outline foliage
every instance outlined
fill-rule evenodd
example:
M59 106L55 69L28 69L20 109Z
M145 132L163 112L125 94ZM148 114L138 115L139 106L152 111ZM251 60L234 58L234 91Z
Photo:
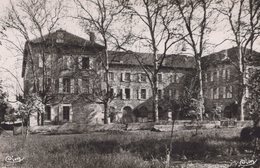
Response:
M0 81L0 122L4 120L4 116L6 112L7 107L8 109L8 104L6 98L7 98L7 94L3 89L2 85L2 81Z
M248 83L249 83L249 85L248 87L250 92L250 96L247 99L247 105L249 108L251 117L254 123L254 126L257 126L259 124L260 118L260 98L259 100L260 94L260 70L254 70L256 71L252 72L251 76Z
M252 133L252 127L245 127L241 130L240 134L240 138L242 141L251 142L253 140Z
M19 117L20 118L25 122L27 122L28 121L30 116L34 114L39 114L37 115L44 113L45 109L45 105L42 102L40 97L39 97L35 94L32 95L26 99L25 103L21 103L18 109L18 113Z

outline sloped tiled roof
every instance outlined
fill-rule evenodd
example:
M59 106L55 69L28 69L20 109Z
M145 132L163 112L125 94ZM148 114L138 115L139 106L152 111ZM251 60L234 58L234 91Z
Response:
M61 29L43 36L47 44L54 44L58 43L57 41L61 38L63 41L59 44L66 45L74 46L87 47L92 47L103 48L105 47L97 43L94 43L90 41L75 35L68 32L64 30ZM42 42L42 38L37 38L30 41L30 42L34 44L40 43Z
M112 64L133 65L140 65L140 61L143 65L148 65L152 66L153 64L153 55L152 53L148 53L128 52L123 52L113 51L109 51L109 62ZM194 68L195 66L195 61L193 57L191 57L183 55L176 55L172 54L170 55L166 55L163 65L164 67L185 68ZM163 56L159 54L159 58L161 56Z
M202 57L202 66L203 68L207 68L209 66L214 66L225 63L230 63L238 65L239 59L239 55L237 47L233 47L228 49L227 49L217 52L210 54L206 56ZM246 64L249 65L260 66L260 53L259 53L255 51L254 50L252 55L246 55L245 61L246 59ZM249 51L248 49L247 51Z

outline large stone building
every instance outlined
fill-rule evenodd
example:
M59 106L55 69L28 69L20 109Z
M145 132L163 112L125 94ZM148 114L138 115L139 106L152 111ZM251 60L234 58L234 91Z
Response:
M46 111L44 115L36 115L34 121L38 121L38 124L57 124L66 122L87 123L102 123L104 115L102 106L94 102L91 96L96 88L101 90L105 87L104 78L104 71L100 60L104 51L104 47L96 43L94 35L90 32L90 39L86 40L76 36L63 30L59 30L41 38L29 41L25 44L22 76L24 79L24 84L25 98L32 93L38 93L43 99ZM108 80L115 98L110 103L110 118L112 122L144 122L149 121L152 117L152 104L151 99L152 93L149 81L139 63L140 59L146 67L152 66L151 58L151 54L147 53L132 53L109 51L109 78ZM202 59L204 75L203 83L205 87L205 99L206 111L210 111L217 106L221 105L223 110L227 109L232 103L236 103L237 81L234 77L236 70L231 62L225 61L232 49L206 56ZM167 55L158 76L158 93L160 101L159 106L159 119L164 120L170 117L167 112L176 110L181 110L180 118L184 117L185 110L172 106L172 103L185 95L194 75L195 69L195 62L194 58L183 55Z
M239 112L239 104L242 88L241 84L242 79L242 75L239 71L239 55L237 47L233 47L219 52L213 53L202 58L203 78L204 91L206 112L211 112L218 109L221 113L220 112L221 117L230 118L234 118L241 119L241 115ZM244 60L245 72L246 76L245 77L247 81L250 76L250 72L254 69L259 69L260 61L260 54L254 51L252 55L247 54ZM248 111L250 110L245 107L244 119L249 119ZM249 98L250 91L247 87L246 91L245 96ZM245 51L249 53L249 50Z

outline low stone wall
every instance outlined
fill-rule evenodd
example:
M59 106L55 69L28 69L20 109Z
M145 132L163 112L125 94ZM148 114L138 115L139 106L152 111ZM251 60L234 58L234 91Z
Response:
M62 134L83 133L87 132L110 131L128 131L149 130L163 132L171 131L172 129L172 123L169 122L165 123L161 123L148 122L144 123L140 123L118 124L113 123L109 124L94 124L90 125L90 124L67 123L66 123L62 125L55 125L35 126L30 128L30 130L29 130L31 134ZM179 130L202 129L209 129L225 127L231 127L231 126L228 125L231 123L232 127L237 127L241 127L252 126L252 121L245 121L241 122L241 121L230 122L230 123L226 121L206 121L192 122L189 120L179 120L174 122L174 126L173 129L174 131Z
M178 130L182 130L197 129L211 129L220 127L220 121L215 121L201 122L195 123L197 122L190 122L184 121L186 122L179 122L175 123L173 128L172 129L172 125L154 125L153 130L155 131L159 131L163 132L170 131L173 129L174 131Z

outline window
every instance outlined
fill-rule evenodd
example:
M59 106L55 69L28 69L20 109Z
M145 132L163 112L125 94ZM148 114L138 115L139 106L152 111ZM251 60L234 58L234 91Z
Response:
M126 99L130 99L130 90L131 89L127 88L125 90L125 97Z
M142 73L141 76L141 82L146 82L146 74Z
M51 78L47 78L46 85L47 92L51 87L51 80L52 82Z
M114 89L112 88L110 88L110 97L112 97L116 94L114 94Z
M51 120L51 107L47 105L46 107L45 105L45 119L47 120Z
M57 34L56 43L63 43L64 41L64 36L63 32L58 32Z
M62 61L63 70L64 69L71 69L72 67L72 60L71 56L63 56Z
M85 77L83 77L82 80L82 91L86 93L90 93L90 82L89 78Z
M226 69L226 79L229 80L230 80L230 69Z
M172 99L172 91L173 90L169 89L169 94L168 92L169 96L169 99Z
M161 83L162 81L162 74L158 74L158 82Z
M63 92L66 93L70 93L70 79L68 78L63 78Z
M171 83L179 83L179 77L177 73L176 73L172 75L171 78Z
M162 99L162 90L160 89L158 89L158 98L161 99Z
M223 69L222 72L222 79L225 80L226 80L226 69Z
M125 81L126 81L130 82L131 80L131 74L129 73L125 73Z
M63 120L69 121L70 119L70 106L63 106Z
M55 91L58 92L59 92L59 79L56 79L55 82Z
M179 90L174 90L175 94L174 92L175 95L175 99L179 99Z
M233 94L232 96L233 92L233 87L232 86L228 86L227 89L227 96L226 97L228 98L232 98Z
M206 72L204 75L204 78L205 82L208 82L208 77Z
M210 99L213 99L214 97L214 89L212 87L210 90Z
M136 82L140 82L140 75L138 74L133 75L135 76L135 80Z
M82 69L89 69L90 67L90 62L89 57L82 57Z
M219 99L219 88L214 88L214 92L213 99Z
M114 72L109 72L108 77L109 75L109 80L112 81L114 81Z
M146 89L141 89L141 99L146 99Z

